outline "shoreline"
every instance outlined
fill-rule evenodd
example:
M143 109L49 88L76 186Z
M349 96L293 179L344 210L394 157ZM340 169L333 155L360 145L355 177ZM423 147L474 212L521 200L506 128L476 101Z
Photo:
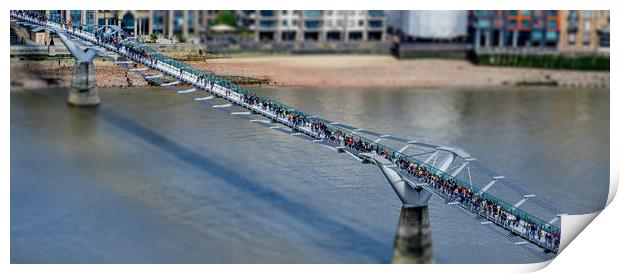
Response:
M209 59L202 61L186 61L189 65L225 78L240 85L257 88L418 88L468 88L517 87L602 88L609 88L610 72L562 70L484 66L477 66L463 60L429 59L398 60L391 56L375 55L295 55L273 56L240 57ZM21 60L11 58L11 88L33 88L55 86L69 86L73 69L73 58L50 58L46 60ZM150 86L146 80L109 62L100 59L95 61L97 83L100 88L125 88ZM260 83L251 85L244 85L244 83Z

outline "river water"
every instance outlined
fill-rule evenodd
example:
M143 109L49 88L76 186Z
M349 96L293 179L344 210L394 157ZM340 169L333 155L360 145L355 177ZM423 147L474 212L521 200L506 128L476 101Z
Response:
M66 90L46 90L11 93L11 263L385 263L390 261L401 204L377 168L361 164L342 154L336 154L324 147L244 121L164 89L103 89L100 109L78 109L65 106ZM464 149L488 167L517 180L530 191L569 213L586 213L601 209L607 197L609 177L609 90L515 89L493 90L391 89L281 89L261 90L264 94L305 111L333 120L397 136L409 137ZM429 205L435 263L519 263L540 261L539 257L492 232L433 197Z

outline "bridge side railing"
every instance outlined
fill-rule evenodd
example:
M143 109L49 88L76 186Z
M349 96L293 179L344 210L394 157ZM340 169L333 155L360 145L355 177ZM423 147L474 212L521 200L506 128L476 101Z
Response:
M418 166L423 167L426 171L442 178L453 182L458 186L464 187L470 189L476 195L483 199L488 200L498 205L503 209L514 216L518 217L522 220L538 225L542 229L551 234L554 232L559 233L560 229L553 225L548 223L537 217L511 205L492 195L485 192L480 189L446 173L412 156L403 155L396 150L382 144L373 141L360 135L333 125L328 125L333 131L340 131L346 134L362 141L370 144L372 149L378 152L382 150L387 152L394 163L396 159L404 160L409 163L414 163Z

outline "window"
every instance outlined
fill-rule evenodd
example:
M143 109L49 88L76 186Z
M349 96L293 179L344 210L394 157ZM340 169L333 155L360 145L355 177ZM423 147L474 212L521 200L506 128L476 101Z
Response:
M574 33L570 33L568 37L569 46L570 45L575 45L576 39L576 34Z
M573 20L569 21L568 27L569 31L576 31L578 29L577 22L578 21L571 21Z
M293 13L293 15L298 15L299 13L299 11L298 10L294 10Z
M516 28L517 24L516 20L510 20L509 22L509 26L513 28Z
M533 33L532 34L531 36L532 40L537 41L543 40L542 39L542 31L540 30L535 30L531 32Z
M528 28L530 24L530 21L528 20L522 20L521 23L521 27L526 28Z
M315 20L308 20L304 22L304 28L309 29L316 29L321 27L321 21Z
M282 20L281 23L282 26L287 26L288 25L288 21L286 20Z
M590 10L585 10L587 11L583 11L583 14L584 18L591 18L592 14L592 11Z
M549 41L557 41L558 37L558 33L555 31L551 31L546 33L546 40Z
M70 16L71 22L73 26L77 26L81 24L81 10L71 10L70 12Z
M332 10L328 10L327 12L326 10L326 15L328 16L332 16L333 15L333 11Z
M187 20L188 30L190 33L194 33L195 31L196 13L196 11L194 10L189 10L187 16Z
M555 29L557 28L557 21L553 20L549 20L547 24L548 24L548 28Z
M296 20L292 20L292 24L293 26L297 26L298 25L298 21Z
M50 18L52 21L59 22L61 18L61 11L59 10L50 10ZM100 25L102 25L101 23Z
M95 11L93 10L87 10L86 13L86 22L84 22L88 25L93 25L95 24L95 20L94 15L95 17Z
M384 11L382 10L372 10L368 11L369 16L374 17L380 17L384 16Z
M361 27L365 26L364 25L364 21L363 20L359 20L358 22L358 26Z
M582 38L583 45L586 46L590 45L590 35L588 34L584 34Z
M353 28L355 25L355 20L349 20L348 25L349 28Z
M342 28L343 24L342 20L337 20L336 22L336 26L340 28L341 26Z
M583 24L584 30L585 31L589 31L591 27L591 22L589 20L585 20L587 21L584 21L584 26Z
M321 11L317 10L307 10L309 11L305 11L305 16L308 17L320 17L321 15Z
M287 15L288 14L288 10L282 10L282 15Z
M549 15L552 16L557 16L558 13L557 10L551 10L550 12L549 10Z
M599 17L605 17L605 15L606 11L604 10L600 10L599 13Z
M181 10L175 10L173 13L174 18L173 23L173 32L176 33L180 33L183 31L184 21L183 14L185 13Z
M354 16L355 15L355 11L354 10L350 10L352 11L349 11L349 16Z
M536 19L534 22L533 27L536 28L541 28L543 27L543 23L541 19Z
M333 28L333 21L331 20L327 20L327 27L331 28L332 26Z
M478 28L488 28L490 25L490 23L488 19L479 19L477 24Z
M495 22L495 26L500 28L503 27L503 20L501 19L496 19Z
M261 20L260 23L260 27L263 28L270 29L275 27L275 21L271 20Z
M530 16L531 14L529 10L523 10L522 12L521 10L521 15L524 16Z
M372 28L379 28L383 27L383 21L381 20L369 20L368 23L369 27Z
M261 10L260 12L260 16L265 17L270 17L275 16L275 11L271 10Z
M486 10L476 10L478 11L474 11L474 14L477 16L486 16L490 15L490 12Z
M161 34L163 31L163 27L164 13L166 13L169 11L156 10L154 11L153 12L153 20L152 24L153 28L153 33L157 34Z

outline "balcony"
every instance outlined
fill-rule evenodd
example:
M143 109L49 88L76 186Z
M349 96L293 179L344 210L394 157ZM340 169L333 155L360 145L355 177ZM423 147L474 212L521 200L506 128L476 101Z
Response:
M321 28L322 26L322 21L318 20L307 20L305 21L304 22L304 29L311 30L317 30Z
M269 29L269 30L277 28L276 27L276 21L274 20L262 20L259 22L259 26L261 30Z
M493 16L492 11L484 10L477 10L473 12L476 17L484 17Z
M378 29L383 28L384 24L383 25L383 20L369 20L368 23L368 28L373 29Z
M308 10L304 12L304 17L309 18L317 18L321 17L321 11L319 10Z
M385 12L382 10L369 10L368 13L369 17L374 17L372 18L379 17L383 17L385 16Z
M277 13L273 10L260 10L259 13L260 17L264 18L267 17L274 17L276 14Z

